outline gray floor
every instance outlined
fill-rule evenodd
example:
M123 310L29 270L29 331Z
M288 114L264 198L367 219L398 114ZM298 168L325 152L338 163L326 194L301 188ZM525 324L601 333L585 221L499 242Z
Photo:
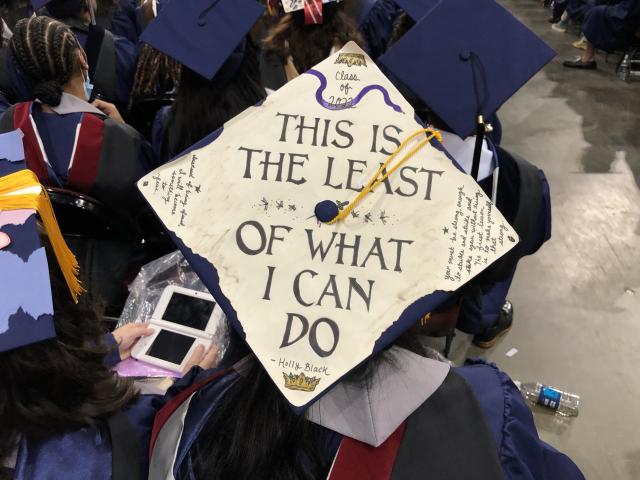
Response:
M552 31L538 0L499 0L557 50L559 56L500 110L504 128L503 145L542 167L550 180L553 204L553 238L534 256L521 262L510 297L516 308L515 326L492 351L485 352L471 346L468 338L459 334L454 344L453 360L460 362L465 356L482 356L496 363L514 378L523 381L541 381L581 394L583 403L579 417L568 421L562 421L541 411L535 411L536 422L542 438L572 457L589 479L640 479L640 312L640 107L640 83L628 84L617 79L614 72L617 58L612 57L605 63L604 54L598 57L599 71L575 71L562 68L561 61L578 53L570 44L576 40L576 33L563 34ZM504 354L514 346L519 352L510 358Z

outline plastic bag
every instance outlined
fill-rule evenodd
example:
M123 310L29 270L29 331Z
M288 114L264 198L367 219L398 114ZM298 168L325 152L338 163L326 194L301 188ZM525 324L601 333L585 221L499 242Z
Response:
M179 378L183 375L181 373L175 372L141 361L131 358L129 358L117 364L115 369L119 376L124 377L135 377L158 378Z
M178 286L202 292L209 293L205 286L193 270L180 251L175 251L149 263L142 267L136 278L129 287L129 295L119 320L117 327L132 323L140 323L149 322L165 288L172 285ZM226 320L219 324L213 336L213 343L219 348L218 358L222 359L228 347L229 341L229 326ZM158 373L161 369L143 362L137 362L136 374L133 376L140 376L140 364L147 367L146 376L160 376ZM127 368L123 368L120 375L127 376Z
M167 286L174 285L208 293L207 289L192 269L180 251L175 251L151 262L142 267L136 278L129 287L129 295L122 312L117 327L132 323L143 323L150 320L162 293Z

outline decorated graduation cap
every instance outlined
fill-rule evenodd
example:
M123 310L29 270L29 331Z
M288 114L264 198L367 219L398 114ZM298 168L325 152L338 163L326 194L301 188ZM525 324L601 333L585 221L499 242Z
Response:
M477 168L483 136L488 127L483 119L492 114L555 56L555 52L534 33L525 26L495 0L456 0L411 2L400 0L399 2L418 23L378 61L415 94L459 136L463 138L477 134L476 155L472 176L477 177Z
M262 14L265 8L255 0L172 0L163 5L156 18L142 34L141 39L163 53L211 81L218 72L228 80L233 76L241 64L244 53L244 38Z
M324 19L324 4L335 3L341 3L343 0L281 0L281 3L284 13L303 11L306 24L322 24Z
M440 135L417 122L411 106L359 46L353 42L281 88L258 106L249 109L172 161L141 179L138 186L177 244L285 397L294 407L306 407L356 366L385 347L517 243L517 235L476 183L453 165L436 139Z
M81 293L82 289L76 277L78 266L75 258L66 246L57 224L46 193L33 173L25 165L21 130L0 134L0 353L56 337L46 252L40 241L38 226L38 217L42 223L51 243L54 252L74 299Z

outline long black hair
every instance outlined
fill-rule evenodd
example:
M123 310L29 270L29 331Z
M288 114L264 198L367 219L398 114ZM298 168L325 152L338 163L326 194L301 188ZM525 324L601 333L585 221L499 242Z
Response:
M266 371L253 357L247 367L220 400L218 406L201 431L190 453L195 479L220 480L224 479L245 480L314 480L327 478L332 460L329 454L331 439L328 431L294 412L291 406L273 383ZM383 353L368 360L348 375L344 381L362 384L371 381L379 363L391 361ZM422 356L430 356L420 340L423 331L416 325L394 343ZM227 367L250 353L248 346L236 333L232 331L230 346L223 362ZM181 471L181 480L190 478L188 471Z
M131 93L130 106L134 104L137 100L143 99L160 97L174 90L178 85L181 71L181 67L178 62L152 47L150 44L144 44L141 51Z
M122 379L105 364L105 357L109 352L109 348L103 341L103 331L95 305L87 294L83 295L77 305L73 302L63 276L56 263L51 261L50 270L56 338L0 353L0 464L7 459L15 448L20 437L43 439L94 424L98 418L117 412L134 399L136 394L132 382ZM48 251L48 258L53 258L52 253Z
M164 130L160 157L164 160L171 158L219 128L227 121L236 116L249 107L258 104L267 96L261 84L257 49L251 40L246 38L243 58L239 68L230 81L222 85L218 76L210 81L183 65L181 73L175 102L172 106ZM227 67L226 65L221 68L221 74Z
M322 428L293 412L291 406L276 388L265 370L256 360L252 360L247 369L225 394L216 410L204 426L191 452L194 473L198 479L219 480L226 479L243 480L253 479L288 480L301 480L327 478L331 460L327 460L321 449ZM181 472L184 479L189 478L186 472Z
M20 20L16 25L10 45L13 59L16 63L26 78L32 90L34 96L47 105L54 107L60 104L64 86L72 77L76 63L76 55L81 48L75 36L69 27L60 22L44 16L38 16Z

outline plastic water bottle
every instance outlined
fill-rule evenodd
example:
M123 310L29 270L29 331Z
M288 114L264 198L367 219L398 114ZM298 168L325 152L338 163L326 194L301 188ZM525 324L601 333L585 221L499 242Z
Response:
M524 383L518 385L522 394L527 400L533 404L537 404L556 411L559 415L566 416L577 416L579 412L580 398L577 394L562 391L553 387L537 383Z
M617 69L617 74L618 78L624 81L628 81L630 74L630 65L631 61L630 54L626 53L623 59L620 63Z

